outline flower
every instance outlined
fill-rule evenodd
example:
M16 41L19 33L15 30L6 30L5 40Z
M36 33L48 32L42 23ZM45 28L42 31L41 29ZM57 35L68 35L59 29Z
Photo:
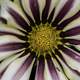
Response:
M41 0L17 0L17 3L16 0L14 1L9 1L4 3L4 4L6 7L5 9L3 5L2 4L2 8L0 20L0 79L3 80L51 80L79 80L80 78L80 51L78 48L80 44L79 36L80 34L80 9L78 5L80 4L80 1L78 0ZM6 11L6 15L5 13Z

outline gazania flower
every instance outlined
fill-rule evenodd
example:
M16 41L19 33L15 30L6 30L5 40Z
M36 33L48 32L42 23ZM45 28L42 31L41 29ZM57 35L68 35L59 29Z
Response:
M0 21L0 80L80 80L80 50L79 48L80 42L80 1L78 0L16 0L14 1L6 1L2 6Z

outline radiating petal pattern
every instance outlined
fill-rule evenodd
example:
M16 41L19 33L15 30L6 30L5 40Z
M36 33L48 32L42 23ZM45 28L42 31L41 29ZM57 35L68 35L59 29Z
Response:
M79 46L80 48L80 1L78 0L33 0L7 0L5 1L3 0L2 4L0 6L0 80L74 80L79 80L80 78L80 49L76 47Z

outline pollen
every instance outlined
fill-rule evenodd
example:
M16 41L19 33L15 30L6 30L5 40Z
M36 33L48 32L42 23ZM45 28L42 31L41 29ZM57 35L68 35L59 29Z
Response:
M56 39L57 41L57 34L55 33L57 33L55 28L51 27L51 25L46 24L42 24L38 26L35 27L37 28L34 28L30 35L29 42L30 40L31 48L38 53L42 54L48 51L49 51L54 47L56 47L57 43Z

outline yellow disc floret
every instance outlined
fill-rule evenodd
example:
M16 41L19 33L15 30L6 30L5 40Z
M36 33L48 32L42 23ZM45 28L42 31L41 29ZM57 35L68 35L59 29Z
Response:
M41 54L45 53L45 52L50 50L54 47L56 47L57 43L56 44L57 36L56 38L57 34L55 33L57 33L55 28L51 27L51 25L45 24L46 25L40 24L42 25L36 26L38 28L34 28L30 35L29 41L30 41L31 48L36 51L36 52Z

